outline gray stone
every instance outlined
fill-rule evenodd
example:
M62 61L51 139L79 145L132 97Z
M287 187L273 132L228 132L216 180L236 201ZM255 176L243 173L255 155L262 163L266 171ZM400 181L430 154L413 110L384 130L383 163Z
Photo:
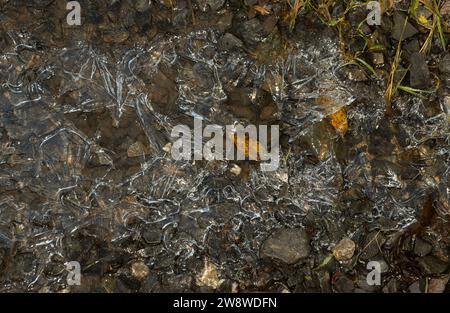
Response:
M450 53L447 53L442 59L439 64L439 69L441 73L444 73L449 74L450 72Z
M148 0L136 0L134 4L135 9L139 12L143 12L149 9L150 5L150 1Z
M354 292L355 288L353 281L342 273L336 273L333 277L333 286L336 291L340 293L350 293Z
M405 17L402 13L398 12L395 12L393 20L394 20L394 24L392 33L392 37L396 40L400 40L402 37L402 40L406 39L415 35L418 33L417 29L412 26L409 22L406 22L406 27L405 24ZM402 30L403 32L403 37L402 34Z
M422 257L428 255L432 250L432 245L426 241L420 238L417 238L415 242L414 249L414 253L419 256Z
M409 292L412 293L422 293L420 286L420 282L418 281L417 281L413 283L408 287Z
M299 229L279 229L272 233L266 241L262 245L260 252L261 256L280 260L288 264L293 264L306 257L310 254L310 239L306 231Z
M430 73L425 58L422 54L418 53L413 53L410 58L410 62L411 66L410 71L410 83L411 87L416 88L425 88L429 86L430 80Z
M203 11L205 11L209 8L213 10L217 10L221 8L224 5L225 1L226 0L197 0L198 5L199 5L202 10Z
M448 267L447 263L433 256L426 256L418 259L419 264L422 268L425 273L430 275L435 274L440 274L444 272L445 272Z
M398 292L399 283L398 283L397 279L393 278L383 287L382 292L385 293L394 293Z
M220 40L219 45L225 50L229 50L235 48L239 48L243 46L243 42L238 38L232 34L230 33L226 33Z
M264 29L261 23L258 19L254 18L252 19L247 21L243 23L241 30L241 35L245 43L249 45L255 45L262 41L264 37L263 35L264 31Z

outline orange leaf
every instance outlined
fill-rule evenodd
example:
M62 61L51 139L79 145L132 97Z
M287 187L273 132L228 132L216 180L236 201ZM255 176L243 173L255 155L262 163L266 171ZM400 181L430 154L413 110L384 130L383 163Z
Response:
M342 136L344 136L348 129L348 125L347 114L345 109L342 109L329 116L331 125L335 128L336 131Z
M245 134L245 138L240 137L238 138L239 135L236 133L231 133L230 135L233 141L233 142L239 151L240 151L244 150L244 154L247 158L252 155L256 156L257 160L261 160L261 153L266 152L264 148L259 142L259 141L249 138L248 134ZM241 146L243 146L241 142L244 141L244 147Z

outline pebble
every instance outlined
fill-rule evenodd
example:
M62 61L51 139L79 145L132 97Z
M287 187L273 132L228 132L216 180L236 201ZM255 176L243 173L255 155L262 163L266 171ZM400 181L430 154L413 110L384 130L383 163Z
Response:
M428 255L432 250L432 245L426 241L420 238L417 238L415 242L414 249L414 253L419 256L422 257Z
M430 275L433 274L441 274L447 270L448 264L433 256L427 256L420 258L417 260L419 264L422 268L425 273Z
M442 59L440 63L439 64L439 69L441 73L449 74L450 72L450 53L447 53Z
M234 164L232 168L231 167L230 172L236 176L239 176L242 171L241 167L237 166L239 165Z
M429 86L430 80L430 73L424 56L420 53L416 52L411 55L410 60L411 67L410 70L410 83L411 87L416 88L425 88Z
M394 20L394 24L392 32L392 36L395 40L399 40L402 38L402 40L406 39L415 35L419 32L418 31L411 23L407 22L406 21L406 26L404 27L405 20L405 15L399 12L395 12L393 20ZM402 35L402 31L403 31L403 36Z
M241 28L241 35L245 43L249 45L255 45L262 41L263 39L263 35L262 35L264 31L263 27L261 23L258 19L254 18L245 22L244 22Z
M149 274L149 269L147 265L143 262L139 261L140 262L136 262L131 265L131 272L132 276L138 279L142 279L146 278Z
M333 254L336 260L341 261L346 261L350 260L353 256L356 248L356 244L350 239L348 238L344 238L336 245L333 251Z
M262 245L260 252L262 256L280 260L285 263L289 264L293 264L306 257L310 254L311 249L309 244L311 240L305 230L299 229L292 229L282 228L284 229L279 229L272 233L266 241Z
M145 155L145 148L142 143L138 142L136 142L129 146L127 153L128 157L138 157L143 155L144 153Z
M444 293L445 290L450 278L450 274L449 274L439 278L433 278L429 281L427 293Z
M226 50L230 50L236 48L240 48L243 46L243 42L238 38L232 34L230 33L226 33L220 40L219 44L222 49Z

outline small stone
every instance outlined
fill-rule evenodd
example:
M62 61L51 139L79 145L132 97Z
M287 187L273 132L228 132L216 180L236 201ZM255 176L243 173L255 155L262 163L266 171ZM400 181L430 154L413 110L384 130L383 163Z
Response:
M406 22L406 27L405 24L405 17L402 13L398 12L394 12L394 24L392 34L392 36L395 40L406 39L415 35L418 33L417 29L408 22ZM403 35L402 37L402 33L403 31Z
M449 74L450 72L450 53L447 53L442 59L439 64L439 69L441 73L444 73Z
M207 260L205 260L203 271L201 273L197 278L197 284L201 286L205 286L210 287L216 290L219 286L223 281L224 280L219 279L219 277L217 269L215 265L211 262Z
M398 279L393 278L383 287L382 292L385 293L394 293L398 292L399 284L397 280Z
M412 40L408 42L408 43L404 45L404 50L409 54L411 54L416 53L420 51L420 47L419 42L417 39L412 39Z
M163 147L163 151L166 151L164 152L170 153L172 149L172 143L168 142L170 143L168 143Z
M226 12L225 14L220 17L215 25L220 32L223 33L228 29L232 27L233 15L231 12Z
M350 260L353 256L356 248L356 244L350 239L348 238L344 238L336 245L333 251L333 254L336 260L341 261L346 261Z
M138 279L142 279L146 278L149 274L149 269L147 265L143 262L139 261L140 262L136 262L131 265L131 272L132 276Z
M366 74L363 69L357 68L352 68L347 72L347 76L349 80L357 82L361 82L369 80Z
M426 256L421 258L420 259L419 257L418 262L421 266L424 272L429 275L436 274L441 274L447 270L448 264L433 256Z
M244 22L241 28L241 35L245 43L249 45L255 45L262 41L264 37L263 36L264 31L263 27L261 23L258 19L254 18L245 22Z
M418 281L417 281L413 283L408 287L409 292L412 293L422 293L420 286L420 282Z
M151 0L136 0L134 4L135 9L139 12L143 12L147 10L150 6Z
M250 6L252 6L258 3L258 0L244 0L245 5Z
M129 146L127 153L128 157L132 158L133 157L138 157L143 155L147 153L145 153L145 148L142 143L138 142L136 142Z
M222 49L226 50L230 50L234 48L239 48L243 46L243 44L241 40L232 34L230 33L226 33L220 40L219 44Z
M309 243L310 239L306 231L299 229L289 229L285 228L283 229L279 229L272 233L266 241L262 245L260 252L262 256L280 260L288 264L293 264L306 257L310 254L311 249Z
M333 275L333 279L332 280L334 289L338 292L341 293L350 293L354 291L355 287L353 281L345 275L343 274L338 272Z
M410 83L411 87L416 88L425 88L429 86L430 80L430 73L424 56L420 53L413 53L410 58L410 62L411 66L410 71Z
M422 257L428 255L432 250L432 245L426 241L420 238L417 238L415 242L414 249L414 253L419 256Z
M197 2L202 11L207 11L208 9L209 8L215 11L219 9L224 5L225 1L226 0L197 0Z
M239 165L234 164L232 168L230 170L231 173L237 176L239 176L242 170L241 167L237 166Z
M372 54L372 61L375 66L380 66L384 65L384 57L383 53L379 52L376 52Z

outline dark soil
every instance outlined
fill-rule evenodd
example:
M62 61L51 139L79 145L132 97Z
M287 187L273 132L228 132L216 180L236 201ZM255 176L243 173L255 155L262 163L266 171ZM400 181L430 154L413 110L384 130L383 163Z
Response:
M295 292L450 292L450 166L450 98L449 89L450 59L436 31L426 52L422 50L430 31L411 16L404 2L384 13L381 26L367 26L364 21L368 11L362 6L346 11L341 3L329 9L330 19L344 17L337 25L330 25L319 11L302 9L291 24L289 1L186 0L126 1L81 1L82 26L69 26L66 22L66 1L38 0L0 0L0 291L55 292L245 292L254 291ZM281 161L278 171L262 172L257 161L174 161L167 149L172 128L178 124L192 125L193 116L201 116L206 123L226 125L236 122L280 126ZM79 261L82 277L80 286L68 286L66 262ZM372 286L367 283L371 260L381 265L381 284ZM385 96L391 80L397 87L390 98ZM446 27L447 17L442 15L444 38L450 37ZM395 57L401 40L402 53L396 65Z

